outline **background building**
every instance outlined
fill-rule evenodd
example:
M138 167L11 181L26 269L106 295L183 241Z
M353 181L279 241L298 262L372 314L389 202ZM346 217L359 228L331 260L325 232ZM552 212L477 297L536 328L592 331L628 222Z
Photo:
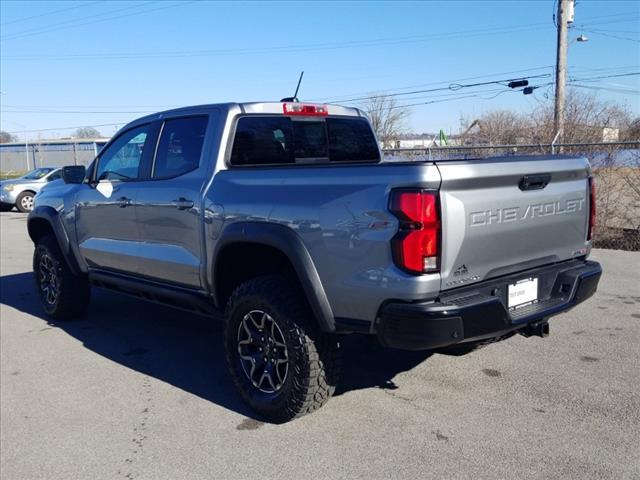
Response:
M0 172L6 173L11 172L25 172L38 167L74 165L86 165L93 160L102 147L108 142L109 138L100 138L98 139L78 139L40 140L34 143L26 142L0 144Z

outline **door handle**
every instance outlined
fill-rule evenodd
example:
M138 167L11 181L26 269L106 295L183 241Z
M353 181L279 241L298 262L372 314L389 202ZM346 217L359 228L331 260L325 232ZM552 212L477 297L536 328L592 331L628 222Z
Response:
M129 198L122 196L124 197L120 197L117 201L118 206L121 208L125 208L125 207L133 205L133 201Z
M180 197L172 202L173 205L180 210L184 210L193 208L194 204L195 203L191 200L185 199L184 197Z
M538 174L536 175L526 175L520 180L519 184L519 188L524 191L529 190L540 190L545 188L551 179L551 174Z

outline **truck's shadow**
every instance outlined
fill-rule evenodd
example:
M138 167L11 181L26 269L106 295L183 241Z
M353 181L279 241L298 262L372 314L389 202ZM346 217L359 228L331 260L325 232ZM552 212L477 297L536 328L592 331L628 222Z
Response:
M54 322L44 315L40 305L31 272L0 277L0 302L40 319L49 325L60 329L82 342L86 348L115 362L173 385L185 391L247 416L256 418L243 402L234 389L227 372L222 344L222 325L220 321L186 313L95 288L89 312L85 318L66 322ZM427 352L406 352L383 349L374 340L359 336L343 337L343 373L336 395L359 389L374 388L396 389L393 379L398 373L409 370L429 357ZM33 329L32 335L40 334L40 329Z

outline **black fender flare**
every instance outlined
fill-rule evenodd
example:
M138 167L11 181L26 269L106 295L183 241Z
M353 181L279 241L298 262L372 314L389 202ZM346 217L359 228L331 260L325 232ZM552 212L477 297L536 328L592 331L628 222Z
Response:
M27 218L27 228L29 236L34 243L37 243L38 238L36 228L37 222L45 221L51 228L54 234L60 249L69 267L73 274L78 275L83 273L72 250L71 243L67 232L63 225L59 212L53 207L45 205L46 206L36 206L29 214Z
M333 314L330 304L311 256L299 235L291 229L283 225L264 222L237 222L229 225L223 230L214 248L211 280L215 299L219 307L218 290L215 285L215 267L219 252L229 245L236 243L254 243L269 246L280 250L289 260L299 279L307 300L316 318L321 329L326 332L334 332L336 328Z

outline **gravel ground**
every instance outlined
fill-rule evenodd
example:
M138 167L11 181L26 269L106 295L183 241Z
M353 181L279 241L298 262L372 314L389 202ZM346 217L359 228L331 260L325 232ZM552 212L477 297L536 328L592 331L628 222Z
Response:
M26 233L24 214L4 213L0 215L1 242L0 276L0 477L4 479L113 479L357 478L378 479L401 478L545 479L640 478L640 253L597 250L591 256L602 263L605 271L598 292L590 301L552 320L549 339L515 337L464 356L402 352L383 349L370 340L351 336L343 341L345 370L338 394L320 411L282 426L263 423L245 407L235 392L224 367L220 323L96 289L87 319L68 323L48 322L40 309L33 286L30 263L33 248Z

